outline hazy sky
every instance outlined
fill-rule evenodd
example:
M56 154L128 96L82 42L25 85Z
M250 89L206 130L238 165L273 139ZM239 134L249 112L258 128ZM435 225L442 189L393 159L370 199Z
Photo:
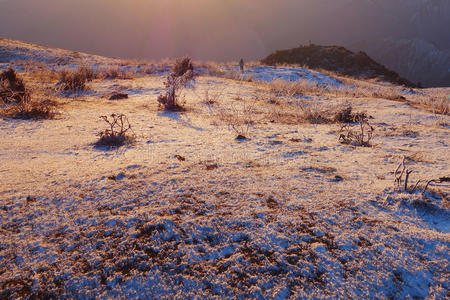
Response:
M274 50L295 47L310 40L318 44L356 45L368 39L390 35L401 37L407 37L414 34L414 30L406 20L411 17L411 12L401 6L405 0L190 0L0 0L0 36L19 39L58 47L110 56L158 59L188 54L196 59L209 60L235 60L241 57L248 59L256 59L264 57ZM436 44L445 39L437 32ZM383 2L375 6L374 2Z

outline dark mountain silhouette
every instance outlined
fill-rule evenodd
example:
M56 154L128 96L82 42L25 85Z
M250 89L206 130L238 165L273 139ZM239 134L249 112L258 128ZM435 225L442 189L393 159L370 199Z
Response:
M261 63L268 65L293 64L301 65L313 69L322 69L338 73L342 75L363 79L371 79L375 78L392 83L412 87L417 86L406 79L402 78L395 72L388 69L384 66L378 63L370 57L364 52L355 53L341 46L323 46L311 44L307 46L302 46L293 49L277 51L261 60Z
M341 45L355 52L363 51L380 63L412 82L422 82L424 86L450 86L450 0L444 0L263 0L253 1L231 0L198 0L194 1L178 0L129 0L125 1L95 0L62 1L58 0L0 0L0 36L83 52L93 53L110 57L158 59L188 55L197 60L233 61L243 57L245 61L261 58L278 49L288 49L312 40L315 44L328 45Z

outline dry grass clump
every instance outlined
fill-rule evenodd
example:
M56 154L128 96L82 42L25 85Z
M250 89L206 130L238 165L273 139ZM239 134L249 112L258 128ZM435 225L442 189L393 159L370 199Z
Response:
M177 59L174 66L173 65L172 71L167 77L164 83L166 90L165 94L159 95L157 100L159 105L163 106L165 110L182 110L183 106L180 100L181 97L180 92L189 85L194 78L194 71L192 63L190 58L186 57Z
M99 72L103 78L108 79L122 79L126 80L127 79L131 79L135 78L135 72L131 71L132 70L127 70L118 66L112 66L104 69Z
M423 90L411 93L408 97L408 103L415 107L431 112L435 114L446 116L450 115L450 90L447 88L437 88L431 89Z
M273 81L268 83L267 84L270 91L278 96L291 97L308 94L315 94L324 91L324 88L319 86L317 83L305 80L300 80L293 82L289 82L281 79L277 79Z
M267 105L266 117L269 122L286 124L290 125L306 123L315 124L350 123L357 123L360 117L367 118L368 116L363 112L353 112L352 106L348 103L337 105L329 105L323 104L313 101L298 99L294 99L290 97L276 97L266 94L259 97L259 98L264 97L267 101L260 100Z
M201 62L195 65L200 69L198 72L203 75L223 78L238 81L255 82L254 78L249 74L246 74L238 70L234 68L240 64L236 63L232 63L220 64L216 62ZM250 65L248 62L246 65Z
M438 96L430 97L429 101L427 106L429 110L436 114L446 115L450 115L450 95L440 95ZM422 102L423 106L424 102Z
M370 147L371 145L370 143L373 137L374 128L370 124L368 121L368 118L363 115L356 115L355 118L356 124L347 123L341 126L339 140L341 143L353 145L358 146Z
M24 70L27 75L31 78L39 80L41 82L53 82L59 80L59 75L57 71L49 65L39 61L27 60L29 61L16 62L15 65L21 66Z
M337 79L346 84L341 86L331 85L319 85L318 83L305 80L299 80L292 82L290 82L280 79L275 80L265 84L270 92L271 92L278 96L293 97L307 95L316 95L340 97L363 98L374 98L401 101L406 101L405 97L401 95L400 88L392 86L386 86L378 84L370 84L362 81L345 78L346 79L341 78Z
M114 113L109 116L100 116L101 119L106 122L109 128L99 132L98 136L101 138L95 143L95 147L102 147L111 148L123 146L123 145L133 143L135 139L135 137L128 119L124 114L114 114ZM131 134L128 133L131 132Z
M299 102L299 107L301 114L300 113L301 120L305 121L311 124L325 124L340 123L349 124L358 123L362 120L367 120L368 118L365 112L358 112L354 113L351 105L347 104L343 106L331 106L325 107L315 103Z
M86 84L91 81L95 79L97 76L93 69L81 65L78 69L74 70L64 69L59 72L59 81L57 84L59 90L66 92L85 92L88 88Z
M223 76L227 73L226 72L222 66L216 62L202 62L195 65L199 68L205 69L204 70L202 73L209 76L220 77L225 77Z
M312 103L301 102L299 105L300 112L301 112L300 116L302 121L312 124L323 124L332 123L332 118L328 117L330 113L330 111L319 106L319 105Z
M32 91L26 87L22 79L18 77L14 69L10 68L0 74L0 113L3 117L25 119L50 119L54 117L56 113L56 102L52 100L50 95L44 95L41 91L40 96L37 91Z
M24 120L32 119L36 120L45 119L51 119L55 117L56 113L56 107L57 105L55 101L51 100L51 98L45 98L37 99L33 97L26 101L21 102L17 104L11 105L6 105L0 109L0 114L5 117L19 119L26 119Z
M353 110L352 106L350 104L346 104L341 108L337 110L334 115L333 119L335 122L342 123L357 123L361 120L367 120L368 118L367 114L363 112L358 112L354 113Z
M189 72L193 75L194 69L191 58L187 57L181 57L183 58L178 58L172 68L172 74L176 77L180 77L184 75Z
M245 139L247 136L251 127L255 124L254 117L256 111L254 105L247 103L243 102L239 105L232 104L227 108L218 108L218 119L222 121L227 125L228 129L236 134L238 139Z
M14 69L10 68L0 74L0 98L3 102L7 104L12 103L18 103L24 101L29 100L30 96L29 92L27 91L24 83L22 79L18 77Z

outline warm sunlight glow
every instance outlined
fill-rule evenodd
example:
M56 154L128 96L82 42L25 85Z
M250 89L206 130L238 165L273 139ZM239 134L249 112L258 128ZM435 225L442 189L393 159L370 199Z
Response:
M450 0L0 0L0 299L448 299L450 287L450 151Z

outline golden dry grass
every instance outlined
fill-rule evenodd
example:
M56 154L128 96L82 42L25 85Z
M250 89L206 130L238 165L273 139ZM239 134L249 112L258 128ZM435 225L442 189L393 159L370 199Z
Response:
M13 103L0 105L0 115L5 118L26 119L32 119L36 120L45 119L50 119L54 118L57 114L57 103L54 97L50 94L42 91L36 90L29 90L30 96L29 98L25 100L18 103Z

